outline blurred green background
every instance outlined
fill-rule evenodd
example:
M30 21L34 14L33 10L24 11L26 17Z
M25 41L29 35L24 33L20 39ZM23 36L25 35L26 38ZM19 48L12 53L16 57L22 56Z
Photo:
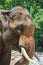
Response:
M7 10L11 9L16 6L21 6L27 8L30 12L32 16L35 27L35 39L36 47L43 48L43 0L0 0L0 9L7 9Z

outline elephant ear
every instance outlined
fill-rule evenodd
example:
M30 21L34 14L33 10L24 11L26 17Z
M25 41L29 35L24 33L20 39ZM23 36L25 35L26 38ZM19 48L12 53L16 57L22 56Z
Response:
M9 10L4 10L0 13L5 17L3 18L7 20L9 18L10 12Z
M1 14L1 19L2 25L4 30L8 29L8 21L9 23L8 19L9 21L10 10L0 10Z

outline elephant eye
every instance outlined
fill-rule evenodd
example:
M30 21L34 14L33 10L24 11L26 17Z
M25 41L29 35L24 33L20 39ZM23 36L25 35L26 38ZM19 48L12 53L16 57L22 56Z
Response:
M16 29L21 31L22 33L24 30L24 29L23 25L20 25L16 27Z

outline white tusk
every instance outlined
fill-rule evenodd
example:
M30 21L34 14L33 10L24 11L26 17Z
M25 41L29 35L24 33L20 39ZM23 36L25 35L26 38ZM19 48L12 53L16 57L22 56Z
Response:
M22 47L21 46L21 51L25 58L33 64L33 60L31 59L30 58L27 54L25 49Z

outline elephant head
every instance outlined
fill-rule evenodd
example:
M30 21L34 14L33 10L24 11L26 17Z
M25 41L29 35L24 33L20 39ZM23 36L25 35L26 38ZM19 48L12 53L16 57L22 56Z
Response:
M32 18L30 14L27 9L23 8L19 6L16 6L18 7L14 7L11 11L10 14L9 18L10 16L9 21L9 27L12 31L16 33L20 36L19 39L19 43L18 44L21 50L21 52L23 55L25 59L23 60L26 60L27 63L29 61L33 63L32 58L34 54L34 48L35 50L34 41L34 25L32 21ZM22 63L22 65L23 65L23 64Z

